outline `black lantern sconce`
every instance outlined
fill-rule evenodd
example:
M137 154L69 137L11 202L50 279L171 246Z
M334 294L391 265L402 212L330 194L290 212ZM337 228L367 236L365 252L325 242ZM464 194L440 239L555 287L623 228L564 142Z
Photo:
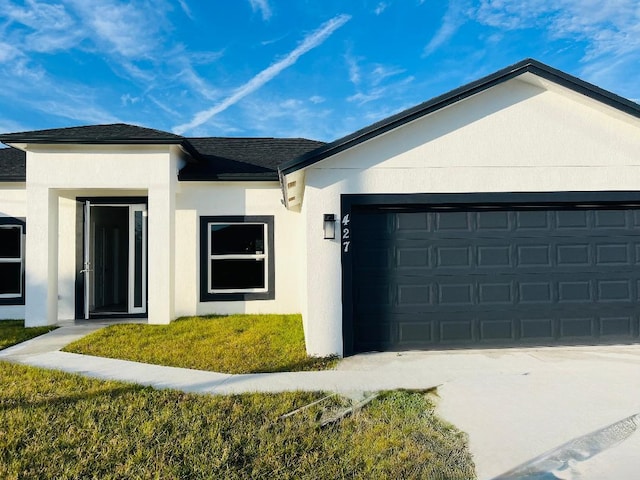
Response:
M335 239L336 230L335 221L336 223L335 214L324 214L323 219L323 223L324 239Z

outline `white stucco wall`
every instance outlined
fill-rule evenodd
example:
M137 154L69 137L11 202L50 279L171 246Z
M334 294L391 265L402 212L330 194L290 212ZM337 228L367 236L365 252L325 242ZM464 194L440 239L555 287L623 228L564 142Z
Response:
M25 184L21 182L0 182L0 217L26 218L26 191ZM24 319L24 305L0 305L0 320L5 319Z
M305 220L306 301L302 308L307 326L307 349L312 354L342 353L341 256L339 240L322 240L322 214L333 213L340 217L340 194L385 193L442 193L640 190L640 121L631 117L625 118L592 101L576 101L573 97L515 80L506 83L373 139L307 168L302 214Z
M278 182L181 182L176 207L176 316L212 314L251 313L300 313L299 299L301 248L301 216L284 208L281 203L282 194ZM199 220L201 216L228 216L232 215L274 215L275 283L275 300L226 301L201 302L199 293L200 269Z
M182 157L176 146L38 146L28 147L26 200L27 208L26 273L27 278L25 320L28 326L51 324L74 315L75 250L76 207L74 199L79 196L148 196L148 231L150 240L148 250L148 315L150 323L167 323L174 318L174 218L175 196L178 189L177 172Z
M125 146L67 146L33 146L28 149L27 184L0 184L0 214L27 218L27 308L0 306L0 318L26 318L29 325L41 325L75 317L77 257L78 237L77 217L82 206L77 203L77 197L148 197L148 271L149 323L165 323L179 316L216 313L300 313L299 289L301 281L301 216L284 208L281 203L281 191L278 182L177 182L177 172L182 160L179 150L169 147ZM274 217L275 298L271 300L200 302L199 217L218 215L269 215Z

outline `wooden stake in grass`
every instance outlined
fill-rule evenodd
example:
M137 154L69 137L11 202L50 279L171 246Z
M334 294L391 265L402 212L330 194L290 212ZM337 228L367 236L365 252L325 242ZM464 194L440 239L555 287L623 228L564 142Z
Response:
M379 396L379 393L376 392L366 397L362 400L346 408L341 409L336 412L332 414L326 414L321 417L319 422L321 428L335 423L354 413L359 410Z

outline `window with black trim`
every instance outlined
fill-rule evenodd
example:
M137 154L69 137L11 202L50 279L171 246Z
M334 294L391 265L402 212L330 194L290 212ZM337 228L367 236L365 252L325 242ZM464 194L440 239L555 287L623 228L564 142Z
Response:
M200 293L201 301L217 301L274 299L274 281L273 216L209 216L200 218Z
M10 217L2 217L0 220L0 305L19 305L24 304L24 221Z

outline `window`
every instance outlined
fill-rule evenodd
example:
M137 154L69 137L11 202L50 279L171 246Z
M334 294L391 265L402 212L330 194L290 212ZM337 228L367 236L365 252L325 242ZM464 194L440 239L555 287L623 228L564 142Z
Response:
M24 231L24 222L18 219L8 217L0 218L0 305L15 305L24 304L24 243L23 239Z
M200 293L201 301L218 301L274 299L274 278L273 227L274 221L272 216L218 216L214 217L200 217L200 239L201 289Z

